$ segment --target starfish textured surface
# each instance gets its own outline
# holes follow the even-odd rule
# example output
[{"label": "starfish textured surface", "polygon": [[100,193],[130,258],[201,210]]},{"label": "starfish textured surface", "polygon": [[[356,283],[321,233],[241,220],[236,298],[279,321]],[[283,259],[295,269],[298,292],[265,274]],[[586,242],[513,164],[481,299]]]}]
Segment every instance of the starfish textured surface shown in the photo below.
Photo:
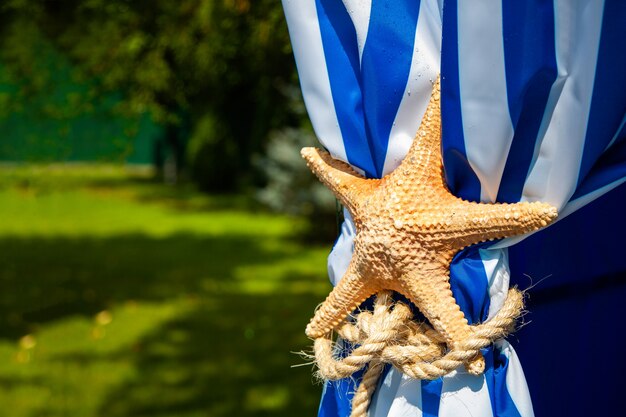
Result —
[{"label": "starfish textured surface", "polygon": [[334,159],[327,152],[314,148],[304,148],[301,153],[311,169],[352,214],[356,228],[353,255],[348,270],[314,315],[306,330],[308,337],[318,338],[331,331],[368,297],[382,290],[395,290],[410,299],[444,338],[451,350],[471,335],[471,328],[453,296],[449,282],[449,268],[454,255],[466,246],[482,242],[526,233],[546,226],[557,218],[557,209],[543,202],[503,204],[490,204],[465,201],[450,193],[445,183],[440,148],[441,137],[440,86],[437,80],[424,117],[415,139],[406,157],[398,168],[382,179],[366,179],[353,170],[348,164]]}]

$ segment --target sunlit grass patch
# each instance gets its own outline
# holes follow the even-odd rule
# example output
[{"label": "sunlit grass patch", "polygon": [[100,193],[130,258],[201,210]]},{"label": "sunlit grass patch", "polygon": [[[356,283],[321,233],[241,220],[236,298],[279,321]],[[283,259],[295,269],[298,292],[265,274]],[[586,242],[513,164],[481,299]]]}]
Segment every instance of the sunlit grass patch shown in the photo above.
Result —
[{"label": "sunlit grass patch", "polygon": [[133,233],[155,236],[165,236],[182,232],[203,235],[243,235],[260,238],[294,236],[303,226],[297,219],[269,214],[251,200],[243,196],[209,196],[198,192],[188,183],[179,187],[167,186],[154,181],[149,170],[145,168],[104,165],[75,165],[67,166],[5,165],[0,168],[0,234],[24,236],[105,236]]},{"label": "sunlit grass patch", "polygon": [[243,196],[205,196],[191,187],[173,188],[152,181],[149,172],[112,166],[0,166],[0,333],[0,408],[11,411],[11,416],[202,416],[263,415],[288,416],[314,413],[320,388],[312,385],[309,368],[290,368],[301,360],[290,352],[309,347],[303,330],[313,310],[328,289],[325,259],[330,246],[308,246],[296,239],[300,226],[297,220],[264,212]]}]

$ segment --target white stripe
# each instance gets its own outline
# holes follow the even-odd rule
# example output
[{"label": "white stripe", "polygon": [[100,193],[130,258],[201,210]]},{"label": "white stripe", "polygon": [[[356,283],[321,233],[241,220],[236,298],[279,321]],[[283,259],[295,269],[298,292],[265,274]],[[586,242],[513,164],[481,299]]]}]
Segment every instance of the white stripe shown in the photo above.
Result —
[{"label": "white stripe", "polygon": [[439,417],[479,416],[484,417],[492,416],[493,414],[489,392],[484,375],[480,375],[476,376],[468,374],[462,366],[451,373],[443,377],[443,382],[441,399],[439,413]]},{"label": "white stripe", "polygon": [[387,374],[380,384],[373,397],[369,410],[368,417],[418,417],[422,416],[421,381],[417,380],[411,379],[393,367]]},{"label": "white stripe", "polygon": [[359,57],[359,61],[361,62],[364,47],[369,27],[372,0],[343,0],[344,5],[350,16],[355,27],[357,38]]},{"label": "white stripe", "polygon": [[[555,44],[558,76],[551,89],[537,143],[533,162],[524,186],[521,201],[543,201],[554,205],[559,211],[557,222],[604,193],[598,190],[574,202],[568,203],[576,188],[587,128],[588,116],[591,103],[601,29],[604,1],[568,0],[555,0]],[[491,248],[507,247],[519,242],[536,232],[503,240]],[[603,187],[607,191],[618,185],[609,188]]]},{"label": "white stripe", "polygon": [[588,115],[592,97],[603,11],[604,1],[562,0],[555,0],[555,29],[558,78],[553,88],[558,94],[550,93],[552,102],[558,97],[538,153],[537,159],[531,169],[523,190],[523,201],[539,201],[549,202],[561,210],[575,191],[587,128]]},{"label": "white stripe", "polygon": [[508,249],[478,249],[488,281],[488,289],[490,302],[487,320],[491,319],[500,309],[503,306],[508,294],[510,278],[510,273],[508,259]]},{"label": "white stripe", "polygon": [[439,5],[436,0],[424,0],[421,2],[414,43],[414,51],[409,76],[402,100],[392,127],[387,152],[383,169],[383,175],[386,175],[395,169],[405,157],[418,129],[427,106],[432,89],[432,83],[439,73],[441,42],[441,19]]},{"label": "white stripe", "polygon": [[347,162],[347,157],[333,102],[330,85],[323,48],[316,7],[314,0],[283,0],[283,5],[287,21],[305,103],[315,131],[320,141],[329,151],[335,157]]},{"label": "white stripe", "polygon": [[495,343],[497,349],[501,351],[508,359],[508,367],[505,381],[507,390],[521,417],[534,417],[534,413],[530,395],[523,370],[517,354],[511,345],[506,340],[502,340]]},{"label": "white stripe", "polygon": [[343,212],[345,221],[342,223],[341,232],[331,252],[328,257],[327,264],[329,278],[334,287],[336,286],[341,278],[345,275],[352,257],[354,245],[354,239],[356,235],[356,231],[354,223],[350,214],[347,209],[344,208]]},{"label": "white stripe", "polygon": [[513,137],[513,130],[508,109],[502,28],[502,9],[501,0],[460,1],[458,5],[458,29],[459,75],[462,117],[467,159],[481,183],[481,200],[485,202],[495,202],[507,156]]}]

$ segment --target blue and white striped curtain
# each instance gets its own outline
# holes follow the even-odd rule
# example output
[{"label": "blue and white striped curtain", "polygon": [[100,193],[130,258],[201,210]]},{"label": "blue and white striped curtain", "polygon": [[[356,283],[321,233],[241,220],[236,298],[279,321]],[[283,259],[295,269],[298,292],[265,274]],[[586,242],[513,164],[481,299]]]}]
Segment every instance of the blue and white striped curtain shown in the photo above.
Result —
[{"label": "blue and white striped curtain", "polygon": [[[305,101],[318,138],[334,157],[348,162],[369,177],[381,177],[392,171],[407,153],[426,108],[434,79],[441,73],[442,99],[442,153],[447,183],[454,194],[469,200],[489,202],[545,201],[559,208],[559,223],[523,241],[519,238],[469,248],[456,255],[451,268],[452,291],[471,324],[489,319],[501,307],[512,279],[522,282],[524,273],[535,279],[553,276],[545,282],[558,294],[560,285],[591,282],[598,277],[626,271],[626,256],[620,256],[621,237],[611,235],[611,228],[626,232],[619,208],[624,206],[626,194],[620,186],[626,178],[626,1],[620,0],[439,0],[283,0]],[[436,381],[413,381],[392,368],[384,373],[370,408],[370,416],[533,416],[533,406],[520,360],[512,346],[503,340],[484,352],[488,368],[483,376],[470,376],[462,368]],[[548,368],[552,362],[566,368],[558,359],[570,344],[589,347],[578,360],[592,363],[603,350],[579,340],[553,340],[550,334],[535,334],[533,341],[519,340],[519,350],[543,355],[537,362]],[[360,378],[326,383],[318,416],[333,417],[348,416],[352,394]],[[351,256],[354,227],[348,216],[328,262],[333,283],[343,275]],[[558,314],[573,322],[567,330],[585,317],[589,325],[595,312],[547,310],[545,318]],[[578,378],[582,385],[571,390],[570,401],[587,391],[588,375]],[[571,386],[571,379],[557,375],[543,375],[548,382]],[[550,415],[575,415],[585,409],[580,402],[569,412]],[[613,291],[626,296],[626,290],[613,282]],[[582,208],[605,194],[597,203]],[[557,404],[566,398],[552,398]]]}]

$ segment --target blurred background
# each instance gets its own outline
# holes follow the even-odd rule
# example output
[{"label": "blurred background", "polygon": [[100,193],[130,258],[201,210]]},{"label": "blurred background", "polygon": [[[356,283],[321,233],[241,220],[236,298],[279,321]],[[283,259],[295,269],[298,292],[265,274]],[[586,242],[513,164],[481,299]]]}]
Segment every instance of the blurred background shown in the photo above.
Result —
[{"label": "blurred background", "polygon": [[303,330],[315,307],[329,291],[325,260],[338,227],[335,198],[316,182],[299,157],[299,148],[316,142],[305,113],[280,2],[273,0],[2,0],[0,10],[0,410],[9,417],[44,416],[286,416],[315,414],[321,388],[311,377],[311,366],[293,352],[310,349]]}]

